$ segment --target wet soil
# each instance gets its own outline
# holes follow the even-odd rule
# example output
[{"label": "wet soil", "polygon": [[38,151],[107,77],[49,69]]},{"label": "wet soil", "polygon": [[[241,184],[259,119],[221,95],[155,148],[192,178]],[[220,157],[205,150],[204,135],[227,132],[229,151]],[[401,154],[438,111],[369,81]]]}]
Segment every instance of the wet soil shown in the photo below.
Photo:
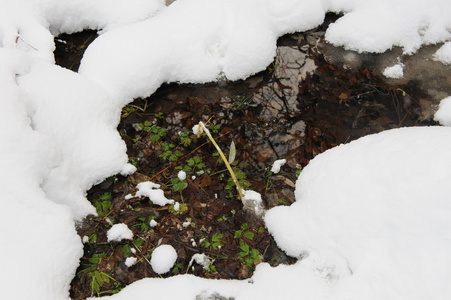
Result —
[{"label": "wet soil", "polygon": [[[243,207],[224,164],[220,161],[215,149],[205,136],[197,138],[190,129],[200,121],[205,121],[223,152],[228,154],[233,141],[236,147],[236,158],[232,165],[242,185],[261,194],[266,208],[293,203],[296,177],[312,158],[328,149],[366,135],[404,126],[422,126],[434,124],[425,114],[425,103],[432,103],[432,97],[420,89],[415,79],[396,86],[388,84],[364,61],[356,68],[346,68],[342,65],[330,62],[318,46],[323,37],[326,24],[312,31],[284,36],[279,39],[277,57],[267,69],[245,80],[234,82],[221,81],[205,85],[166,84],[150,97],[136,100],[124,108],[118,131],[127,145],[130,161],[137,166],[137,172],[127,177],[115,176],[92,188],[87,197],[98,207],[99,217],[90,216],[77,228],[81,237],[86,236],[85,251],[71,289],[73,299],[84,299],[89,296],[110,294],[137,280],[146,277],[165,277],[188,273],[208,278],[243,279],[251,276],[256,264],[264,261],[273,265],[294,263],[296,259],[288,257],[277,246],[266,230],[261,219]],[[57,43],[57,64],[76,70],[82,50],[95,36],[95,32],[86,32],[76,36],[58,37],[65,42]],[[159,184],[167,197],[181,203],[181,209],[177,212],[170,206],[161,207],[153,204],[146,198],[133,197],[137,183],[151,181]],[[149,263],[152,251],[160,244],[171,244],[176,250],[179,258],[170,273],[157,275]],[[106,235],[111,223],[126,223],[135,235],[133,241],[107,243]],[[211,268],[207,270],[195,263],[190,265],[191,256],[205,253],[212,261]],[[272,162],[284,158],[288,161],[277,175],[270,172]],[[182,182],[176,178],[179,169],[187,170],[187,179]],[[137,261],[131,268],[125,265],[126,256],[137,257]],[[96,281],[96,272],[109,275],[111,279]],[[158,222],[154,228],[149,225],[151,218]]]}]

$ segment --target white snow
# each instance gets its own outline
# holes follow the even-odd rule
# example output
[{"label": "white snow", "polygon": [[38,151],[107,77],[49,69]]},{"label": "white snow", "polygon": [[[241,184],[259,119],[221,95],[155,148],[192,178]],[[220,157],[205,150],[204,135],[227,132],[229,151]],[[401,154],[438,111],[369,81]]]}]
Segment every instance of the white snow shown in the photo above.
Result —
[{"label": "white snow", "polygon": [[120,224],[114,224],[107,232],[107,238],[108,242],[113,241],[119,242],[125,239],[129,240],[133,239],[133,232],[129,229],[127,225],[123,223],[118,223]]},{"label": "white snow", "polygon": [[193,255],[189,263],[189,266],[191,266],[193,262],[195,262],[203,267],[203,269],[208,270],[210,269],[211,262],[212,262],[210,258],[206,255],[202,253],[197,253]]},{"label": "white snow", "polygon": [[445,64],[451,64],[451,42],[446,42],[434,55],[434,60],[440,61]]},{"label": "white snow", "polygon": [[174,211],[178,212],[180,209],[180,203],[179,202],[175,202],[174,206],[173,207]]},{"label": "white snow", "polygon": [[120,172],[121,175],[126,176],[133,174],[135,171],[136,173],[137,168],[133,165],[129,163],[127,163]]},{"label": "white snow", "polygon": [[261,195],[257,192],[252,190],[242,190],[243,198],[242,197],[243,206],[244,208],[249,210],[256,214],[258,216],[260,216],[264,211],[264,209]]},{"label": "white snow", "polygon": [[149,223],[150,227],[152,227],[152,228],[158,225],[157,220],[156,222],[153,218]]},{"label": "white snow", "polygon": [[175,249],[170,245],[161,245],[156,248],[152,253],[151,260],[150,262],[153,270],[158,274],[163,274],[169,272],[175,263],[177,259],[177,254]]},{"label": "white snow", "polygon": [[[128,163],[125,145],[116,130],[122,107],[135,97],[151,95],[163,82],[208,82],[224,76],[230,80],[240,79],[265,69],[275,56],[277,37],[285,33],[311,29],[322,23],[327,11],[344,13],[326,32],[326,39],[335,45],[362,52],[382,52],[399,45],[405,53],[412,53],[423,45],[446,42],[435,54],[434,59],[450,64],[451,42],[451,1],[443,0],[178,0],[166,8],[163,0],[0,0],[0,178],[0,218],[1,240],[15,247],[0,247],[0,288],[2,299],[68,299],[70,283],[83,253],[82,242],[75,229],[75,222],[96,211],[86,199],[86,191],[94,184],[119,173],[129,174],[135,170]],[[449,283],[451,276],[449,221],[450,209],[446,195],[450,195],[450,128],[433,127],[395,130],[362,139],[318,155],[303,172],[297,183],[296,201],[292,206],[273,209],[266,214],[267,225],[277,241],[291,255],[307,257],[293,265],[273,268],[266,264],[259,264],[250,284],[246,281],[215,281],[197,278],[192,275],[137,281],[110,299],[143,298],[151,292],[154,298],[175,299],[193,299],[198,295],[220,294],[237,299],[445,299],[451,298]],[[54,65],[54,35],[64,32],[75,32],[86,28],[102,30],[101,35],[87,50],[78,74]],[[173,204],[154,183],[143,183],[141,193],[156,203]],[[448,98],[444,100],[434,118],[445,125],[450,125],[451,115]],[[33,245],[33,256],[28,246]]]},{"label": "white snow", "polygon": [[438,111],[436,112],[434,116],[434,120],[445,126],[451,126],[451,96],[441,100],[440,102]]},{"label": "white snow", "polygon": [[281,167],[286,163],[286,159],[278,159],[280,160],[276,160],[273,164],[271,170],[271,172],[276,174],[280,172]]},{"label": "white snow", "polygon": [[202,127],[197,124],[193,126],[192,130],[193,134],[197,135],[196,136],[200,133],[200,134],[204,132],[203,131]]},{"label": "white snow", "polygon": [[290,208],[278,207],[267,212],[265,218],[266,224],[279,246],[292,256],[310,255],[325,279],[333,282],[336,298],[369,299],[417,299],[436,298],[445,299],[451,297],[451,288],[448,284],[451,246],[451,232],[446,229],[451,227],[451,202],[449,198],[451,187],[448,183],[451,178],[451,128],[443,127],[393,129],[391,130],[362,138],[352,143],[334,148],[315,158],[302,172],[296,184],[296,201]]},{"label": "white snow", "polygon": [[186,172],[185,172],[181,170],[181,171],[178,172],[178,178],[182,181],[186,179]]},{"label": "white snow", "polygon": [[125,261],[125,265],[128,267],[130,267],[134,265],[136,263],[137,259],[136,257],[127,257]]},{"label": "white snow", "polygon": [[168,204],[173,204],[174,200],[167,199],[164,195],[164,191],[160,189],[160,185],[149,181],[146,182],[142,182],[137,185],[138,191],[135,195],[136,197],[140,197],[144,196],[149,198],[152,202],[153,203],[157,205],[164,206]]},{"label": "white snow", "polygon": [[383,72],[383,75],[388,78],[396,78],[394,79],[402,78],[404,74],[403,73],[403,64],[395,64],[395,65],[385,68]]}]

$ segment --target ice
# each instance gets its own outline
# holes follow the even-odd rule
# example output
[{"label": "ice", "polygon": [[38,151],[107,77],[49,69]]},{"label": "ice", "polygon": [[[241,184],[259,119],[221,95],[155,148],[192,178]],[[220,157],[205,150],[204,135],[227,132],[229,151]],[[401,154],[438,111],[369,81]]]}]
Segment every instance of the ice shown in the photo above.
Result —
[{"label": "ice", "polygon": [[125,240],[129,240],[133,239],[133,232],[129,229],[127,225],[123,223],[118,223],[120,224],[114,224],[107,232],[107,238],[108,242],[113,241],[119,242],[125,239]]},{"label": "ice", "polygon": [[152,253],[151,260],[151,265],[153,270],[158,274],[163,274],[169,272],[172,267],[175,263],[177,258],[177,253],[174,248],[170,245],[161,245],[156,248]]}]

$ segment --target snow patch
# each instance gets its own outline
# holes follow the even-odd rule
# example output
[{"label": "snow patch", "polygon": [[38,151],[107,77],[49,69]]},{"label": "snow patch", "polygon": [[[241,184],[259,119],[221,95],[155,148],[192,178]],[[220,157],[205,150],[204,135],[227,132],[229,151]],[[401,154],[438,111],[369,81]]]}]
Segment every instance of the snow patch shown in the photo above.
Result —
[{"label": "snow patch", "polygon": [[127,225],[123,223],[119,223],[121,224],[114,224],[107,232],[107,238],[108,242],[114,241],[119,242],[125,239],[128,240],[132,240],[133,238],[133,232],[129,229]]},{"label": "snow patch", "polygon": [[286,163],[286,159],[278,159],[280,160],[276,160],[273,164],[271,170],[271,172],[276,174],[280,172],[281,167]]},{"label": "snow patch", "polygon": [[161,245],[156,248],[152,253],[151,260],[151,265],[153,270],[158,274],[163,274],[169,272],[172,267],[176,261],[177,257],[177,254],[174,248],[170,245]]},{"label": "snow patch", "polygon": [[404,76],[403,69],[403,64],[397,64],[390,67],[385,68],[383,72],[383,75],[388,78],[398,79],[403,77]]}]

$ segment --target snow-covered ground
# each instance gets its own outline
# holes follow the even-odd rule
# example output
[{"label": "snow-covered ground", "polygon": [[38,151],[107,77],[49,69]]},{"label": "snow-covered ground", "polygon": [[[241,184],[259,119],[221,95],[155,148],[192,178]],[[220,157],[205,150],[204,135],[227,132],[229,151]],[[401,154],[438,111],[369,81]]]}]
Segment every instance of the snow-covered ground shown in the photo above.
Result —
[{"label": "snow-covered ground", "polygon": [[[0,0],[0,227],[1,299],[68,299],[70,283],[82,254],[82,242],[75,232],[74,222],[95,211],[85,197],[87,189],[113,174],[133,172],[127,161],[125,145],[116,130],[122,106],[139,96],[149,96],[164,82],[208,82],[224,76],[231,80],[244,78],[265,68],[274,59],[277,37],[285,33],[310,29],[322,23],[326,12],[345,13],[326,31],[326,39],[335,45],[358,51],[382,52],[399,45],[407,55],[413,53],[423,45],[446,42],[432,58],[449,64],[451,55],[451,0],[179,0],[167,7],[162,0]],[[145,279],[130,285],[111,299],[155,298],[166,299],[194,299],[196,295],[207,296],[214,293],[241,299],[451,299],[451,199],[451,129],[447,127],[430,127],[393,130],[364,138],[319,154],[302,173],[297,183],[295,204],[290,207],[274,208],[265,214],[266,225],[282,249],[292,256],[304,258],[294,265],[272,268],[266,264],[259,265],[252,279],[245,281],[215,281],[183,275],[165,279]],[[78,74],[54,65],[53,52],[53,36],[63,32],[75,32],[85,28],[102,30],[101,36],[88,47]],[[450,124],[449,97],[435,116],[445,126]]]}]

